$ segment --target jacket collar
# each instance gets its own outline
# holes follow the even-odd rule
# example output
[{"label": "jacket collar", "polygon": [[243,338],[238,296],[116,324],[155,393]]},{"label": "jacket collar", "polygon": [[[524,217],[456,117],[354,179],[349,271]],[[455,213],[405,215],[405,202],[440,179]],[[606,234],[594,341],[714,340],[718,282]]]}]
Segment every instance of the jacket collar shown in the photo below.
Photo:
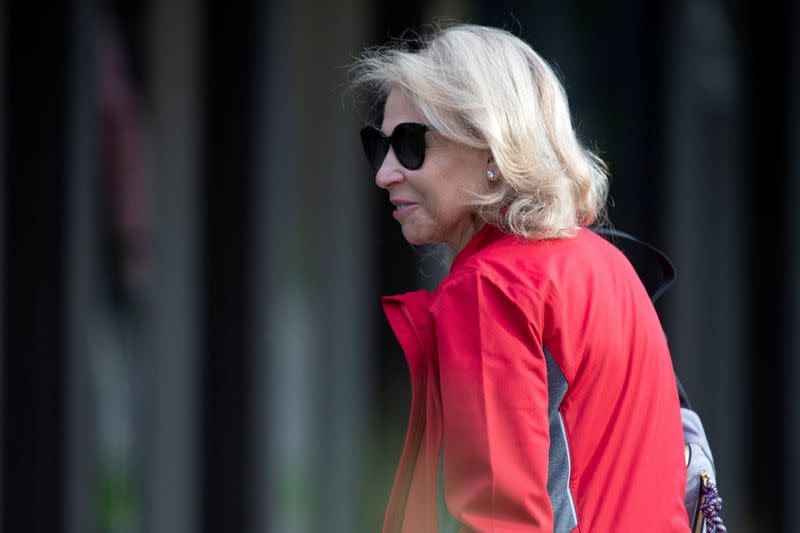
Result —
[{"label": "jacket collar", "polygon": [[[427,313],[436,293],[423,290],[419,290],[402,294],[384,296],[382,299],[383,307],[396,334],[400,323],[400,329],[410,326],[414,331],[422,328],[427,321]],[[456,271],[468,258],[508,235],[497,227],[487,223],[483,226],[454,259],[450,269],[451,273]],[[395,306],[399,309],[406,309],[398,314],[391,311]]]},{"label": "jacket collar", "polygon": [[450,268],[451,273],[458,269],[468,258],[508,235],[496,226],[486,223],[456,256]]}]

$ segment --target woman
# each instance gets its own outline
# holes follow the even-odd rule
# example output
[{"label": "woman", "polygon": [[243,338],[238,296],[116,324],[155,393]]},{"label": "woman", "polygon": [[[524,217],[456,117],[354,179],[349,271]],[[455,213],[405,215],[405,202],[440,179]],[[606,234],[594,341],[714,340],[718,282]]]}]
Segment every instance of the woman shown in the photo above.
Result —
[{"label": "woman", "polygon": [[432,33],[415,49],[399,46],[369,52],[357,63],[355,85],[379,98],[383,111],[380,126],[362,129],[362,141],[378,187],[386,191],[405,238],[412,244],[445,243],[457,254],[448,275],[434,292],[419,291],[383,299],[385,312],[409,362],[412,381],[412,404],[408,430],[384,523],[385,532],[481,531],[688,532],[688,520],[683,505],[686,472],[679,406],[671,360],[659,320],[633,268],[619,251],[586,228],[601,216],[608,186],[603,163],[579,144],[572,129],[565,93],[548,65],[525,42],[502,30],[462,24]]}]

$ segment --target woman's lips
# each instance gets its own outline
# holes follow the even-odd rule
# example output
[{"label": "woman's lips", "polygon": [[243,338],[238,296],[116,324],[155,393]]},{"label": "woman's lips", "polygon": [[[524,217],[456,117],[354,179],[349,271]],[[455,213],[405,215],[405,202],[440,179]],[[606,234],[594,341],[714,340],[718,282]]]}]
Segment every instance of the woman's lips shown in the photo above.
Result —
[{"label": "woman's lips", "polygon": [[393,217],[399,220],[407,215],[413,209],[419,205],[415,203],[406,203],[397,205],[393,213]]}]

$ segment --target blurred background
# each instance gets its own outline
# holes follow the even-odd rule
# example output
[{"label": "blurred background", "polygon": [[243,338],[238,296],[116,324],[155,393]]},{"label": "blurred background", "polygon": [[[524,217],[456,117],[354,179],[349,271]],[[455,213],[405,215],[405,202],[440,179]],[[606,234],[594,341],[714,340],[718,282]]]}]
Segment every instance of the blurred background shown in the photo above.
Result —
[{"label": "blurred background", "polygon": [[612,175],[611,222],[663,249],[675,262],[679,278],[658,306],[672,349],[676,370],[703,420],[715,455],[726,520],[732,532],[794,531],[792,514],[800,507],[800,367],[800,236],[793,213],[800,204],[800,8],[795,1],[747,2],[742,0],[564,1],[453,0],[386,2],[359,0],[232,1],[57,0],[45,4],[20,0],[0,1],[0,254],[3,282],[0,286],[0,533],[370,532],[379,530],[405,430],[410,396],[406,365],[380,310],[379,295],[435,286],[443,273],[429,250],[405,245],[385,194],[375,188],[357,139],[361,116],[346,91],[347,67],[362,50],[440,18],[506,27],[529,42],[563,76],[579,135],[609,163]]}]

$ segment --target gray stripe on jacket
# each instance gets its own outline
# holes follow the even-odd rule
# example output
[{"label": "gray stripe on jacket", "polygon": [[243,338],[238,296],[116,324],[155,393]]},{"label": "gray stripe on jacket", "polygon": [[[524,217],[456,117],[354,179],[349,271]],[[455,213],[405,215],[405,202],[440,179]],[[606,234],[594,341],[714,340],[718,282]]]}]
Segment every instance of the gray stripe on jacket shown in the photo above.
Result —
[{"label": "gray stripe on jacket", "polygon": [[[569,533],[578,523],[573,499],[569,487],[569,480],[571,469],[571,463],[565,427],[559,409],[568,388],[567,380],[548,349],[543,347],[547,370],[548,400],[548,416],[550,440],[547,489],[553,511],[554,525],[553,533]],[[450,515],[446,502],[444,488],[444,442],[442,442],[437,481],[437,502],[440,533],[456,533],[461,525]]]},{"label": "gray stripe on jacket", "polygon": [[573,499],[569,486],[569,481],[571,470],[571,462],[565,426],[559,409],[568,389],[567,380],[547,347],[543,347],[547,368],[549,433],[550,439],[547,490],[549,495],[553,512],[554,524],[554,533],[570,532],[577,524],[577,517]]}]

